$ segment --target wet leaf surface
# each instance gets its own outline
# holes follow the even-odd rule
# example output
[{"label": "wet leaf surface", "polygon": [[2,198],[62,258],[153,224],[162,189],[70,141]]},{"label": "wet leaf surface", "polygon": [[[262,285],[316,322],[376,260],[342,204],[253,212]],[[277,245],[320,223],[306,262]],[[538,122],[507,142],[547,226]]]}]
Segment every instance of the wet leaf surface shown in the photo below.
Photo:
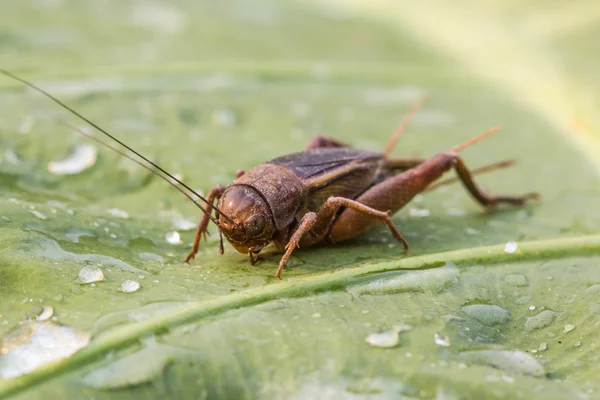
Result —
[{"label": "wet leaf surface", "polygon": [[[579,112],[557,107],[555,116],[547,112],[565,88],[548,79],[549,92],[520,95],[513,86],[520,65],[535,65],[548,48],[533,41],[518,42],[518,50],[531,48],[531,60],[506,61],[507,74],[475,72],[468,64],[468,50],[486,58],[480,47],[459,47],[460,35],[435,44],[415,27],[430,28],[424,19],[383,15],[376,3],[360,17],[353,1],[340,1],[334,6],[271,2],[124,2],[30,1],[11,8],[0,24],[1,65],[33,81],[205,194],[213,185],[230,183],[236,171],[302,148],[314,134],[326,133],[362,149],[379,150],[413,102],[427,91],[431,96],[394,151],[394,155],[433,155],[500,123],[503,131],[463,152],[467,165],[475,167],[504,159],[518,158],[517,166],[476,178],[491,193],[516,194],[538,190],[543,199],[524,208],[483,212],[458,183],[418,197],[392,219],[412,246],[408,258],[383,226],[344,244],[296,251],[282,283],[272,276],[280,258],[273,248],[256,267],[229,246],[221,257],[214,228],[191,266],[183,264],[200,212],[176,191],[140,167],[78,135],[60,120],[82,127],[82,123],[48,101],[7,79],[0,79],[0,334],[4,337],[0,359],[0,394],[24,398],[60,397],[127,398],[191,397],[196,398],[593,398],[598,395],[600,308],[600,212],[600,193],[594,119],[582,88],[597,86],[596,78],[584,72],[571,79]],[[556,47],[568,63],[586,72],[594,57],[563,40]],[[472,10],[488,17],[503,35],[507,24],[500,9]],[[69,337],[74,333],[92,341],[79,352]],[[522,88],[534,88],[555,65],[551,64]],[[14,369],[25,362],[34,372],[15,377]],[[518,38],[506,34],[494,43],[514,43]],[[549,36],[564,35],[547,21]],[[410,6],[406,15],[422,15],[419,6]],[[31,350],[17,363],[15,349]],[[73,152],[90,143],[97,151]],[[518,21],[530,21],[524,5]],[[57,174],[56,163],[63,168],[75,174]],[[468,15],[447,14],[459,23]],[[397,21],[399,27],[373,21]]]}]

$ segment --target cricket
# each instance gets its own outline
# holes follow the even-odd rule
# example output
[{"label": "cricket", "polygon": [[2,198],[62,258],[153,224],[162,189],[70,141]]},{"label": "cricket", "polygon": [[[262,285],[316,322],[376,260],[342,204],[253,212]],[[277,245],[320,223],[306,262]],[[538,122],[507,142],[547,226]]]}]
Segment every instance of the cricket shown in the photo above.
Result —
[{"label": "cricket", "polygon": [[[420,99],[398,125],[382,151],[378,152],[356,149],[328,136],[315,136],[307,145],[304,151],[282,156],[261,164],[247,171],[238,171],[233,182],[227,186],[216,185],[203,197],[174,176],[41,88],[7,71],[0,70],[5,75],[20,82],[38,92],[87,123],[111,140],[114,144],[107,143],[74,126],[68,125],[81,134],[118,153],[150,171],[177,189],[200,209],[203,214],[198,224],[191,251],[183,262],[190,263],[198,252],[200,241],[206,234],[210,221],[217,226],[219,237],[219,253],[224,254],[223,237],[240,253],[248,255],[252,266],[260,260],[260,251],[272,242],[283,255],[274,276],[280,279],[287,262],[296,248],[328,243],[333,244],[357,237],[381,222],[386,225],[395,239],[403,245],[404,253],[408,251],[409,245],[390,218],[419,194],[451,182],[460,181],[473,198],[486,209],[492,209],[501,203],[521,207],[530,200],[538,199],[540,194],[533,192],[517,196],[497,196],[486,193],[475,182],[472,176],[513,165],[515,160],[505,160],[470,170],[458,154],[462,150],[498,131],[500,127],[494,127],[456,146],[427,158],[412,157],[392,158],[389,154],[407,125],[423,104],[425,98]],[[453,169],[456,173],[456,178],[441,180],[441,176]]]}]

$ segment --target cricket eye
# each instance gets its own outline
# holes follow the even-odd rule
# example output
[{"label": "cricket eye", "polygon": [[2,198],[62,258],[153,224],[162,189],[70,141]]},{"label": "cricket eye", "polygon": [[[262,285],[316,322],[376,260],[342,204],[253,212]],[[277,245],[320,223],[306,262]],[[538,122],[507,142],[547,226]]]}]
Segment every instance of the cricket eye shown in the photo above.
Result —
[{"label": "cricket eye", "polygon": [[250,237],[254,237],[259,235],[263,232],[265,225],[265,218],[260,214],[254,214],[245,222],[244,226],[247,233]]}]

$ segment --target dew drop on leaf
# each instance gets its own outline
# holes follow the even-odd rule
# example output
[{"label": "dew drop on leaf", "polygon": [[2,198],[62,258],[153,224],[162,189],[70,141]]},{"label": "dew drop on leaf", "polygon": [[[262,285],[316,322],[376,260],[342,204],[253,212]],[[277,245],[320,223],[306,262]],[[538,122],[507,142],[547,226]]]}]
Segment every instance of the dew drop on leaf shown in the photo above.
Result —
[{"label": "dew drop on leaf", "polygon": [[449,347],[450,345],[450,341],[449,337],[436,332],[434,335],[434,340],[435,344],[436,344],[443,347]]},{"label": "dew drop on leaf", "polygon": [[32,322],[20,326],[3,337],[0,361],[0,377],[6,379],[16,377],[32,371],[40,366],[69,356],[89,343],[90,335],[76,330],[72,328],[48,322]]},{"label": "dew drop on leaf", "polygon": [[549,310],[545,310],[534,316],[526,318],[525,325],[525,331],[531,331],[544,328],[550,326],[553,322],[556,316],[556,312],[551,311]]},{"label": "dew drop on leaf", "polygon": [[141,252],[140,254],[139,252],[139,257],[141,260],[156,261],[160,263],[164,263],[164,259],[162,256],[149,252]]},{"label": "dew drop on leaf", "polygon": [[53,308],[50,306],[44,306],[41,312],[36,316],[36,320],[41,321],[45,321],[49,319],[53,316],[54,312]]},{"label": "dew drop on leaf", "polygon": [[97,266],[92,265],[88,265],[81,269],[76,280],[77,283],[86,284],[98,281],[104,280],[104,275],[101,269]]},{"label": "dew drop on leaf", "polygon": [[237,117],[234,111],[230,109],[226,108],[222,108],[214,111],[212,115],[212,122],[217,126],[226,127],[235,125],[237,121]]},{"label": "dew drop on leaf", "polygon": [[128,212],[117,208],[111,208],[107,210],[108,213],[113,216],[124,219],[128,219],[130,217],[129,216]]},{"label": "dew drop on leaf", "polygon": [[125,280],[121,285],[118,290],[125,293],[129,293],[134,292],[140,289],[141,287],[140,283],[134,280]]},{"label": "dew drop on leaf", "polygon": [[30,210],[31,213],[38,218],[42,220],[47,220],[47,216],[44,214],[36,210]]},{"label": "dew drop on leaf", "polygon": [[475,350],[461,353],[461,358],[473,364],[479,364],[488,365],[501,370],[526,375],[531,375],[537,377],[541,377],[545,375],[545,371],[542,365],[532,356],[524,352],[516,350],[512,351],[496,350]]},{"label": "dew drop on leaf", "polygon": [[177,244],[181,243],[180,235],[179,234],[177,231],[170,231],[172,232],[168,232],[165,237],[166,241],[170,244]]},{"label": "dew drop on leaf", "polygon": [[510,241],[505,244],[504,252],[510,254],[517,252],[518,248],[518,244],[515,242],[514,241]]},{"label": "dew drop on leaf", "polygon": [[53,161],[48,164],[48,169],[52,174],[59,175],[70,175],[77,174],[93,166],[97,159],[97,150],[95,146],[88,144],[82,144],[74,147],[68,157],[63,160],[57,161]]},{"label": "dew drop on leaf", "polygon": [[460,310],[474,319],[488,326],[503,324],[507,323],[510,319],[510,312],[496,305],[478,304],[463,306]]},{"label": "dew drop on leaf", "polygon": [[398,346],[400,342],[399,336],[399,332],[396,330],[387,330],[381,332],[373,333],[369,334],[365,339],[366,343],[374,347],[387,348],[392,348]]}]

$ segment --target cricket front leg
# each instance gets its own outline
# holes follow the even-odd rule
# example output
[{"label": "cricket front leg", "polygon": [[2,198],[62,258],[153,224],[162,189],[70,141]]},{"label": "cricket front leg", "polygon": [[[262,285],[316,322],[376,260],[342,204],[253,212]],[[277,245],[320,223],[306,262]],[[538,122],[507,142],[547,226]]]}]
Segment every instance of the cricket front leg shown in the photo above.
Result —
[{"label": "cricket front leg", "polygon": [[[473,197],[481,204],[486,207],[493,207],[498,204],[503,203],[519,206],[524,204],[529,200],[538,198],[538,193],[530,193],[520,196],[499,196],[489,195],[479,188],[472,179],[472,175],[460,157],[454,152],[446,152],[437,155],[425,161],[414,168],[390,178],[374,186],[356,199],[360,203],[377,210],[388,210],[393,214],[403,207],[418,194],[422,192],[446,172],[454,168],[460,180]],[[349,208],[343,211],[334,222],[330,231],[329,238],[335,242],[349,239],[369,230],[376,224],[374,220],[353,209]]]},{"label": "cricket front leg", "polygon": [[[215,200],[218,200],[222,195],[224,191],[224,187],[220,185],[217,185],[211,189],[207,195],[207,199],[210,204],[205,205],[205,209],[208,213],[204,213],[198,225],[194,239],[192,248],[190,252],[184,261],[184,263],[188,263],[195,258],[196,253],[197,254],[199,246],[199,242],[203,234],[206,240],[206,234],[209,221],[209,215],[213,210],[210,205],[214,205]],[[222,244],[219,251],[222,252]]]},{"label": "cricket front leg", "polygon": [[384,222],[397,240],[403,244],[406,251],[408,248],[408,244],[394,226],[388,213],[374,209],[351,199],[340,197],[330,197],[321,207],[317,213],[309,212],[305,214],[297,228],[292,235],[285,248],[286,251],[281,260],[275,276],[280,278],[281,272],[285,266],[287,261],[296,247],[312,245],[323,240],[329,231],[336,216],[338,211],[342,207],[353,210],[367,218],[376,221],[378,220]]}]

